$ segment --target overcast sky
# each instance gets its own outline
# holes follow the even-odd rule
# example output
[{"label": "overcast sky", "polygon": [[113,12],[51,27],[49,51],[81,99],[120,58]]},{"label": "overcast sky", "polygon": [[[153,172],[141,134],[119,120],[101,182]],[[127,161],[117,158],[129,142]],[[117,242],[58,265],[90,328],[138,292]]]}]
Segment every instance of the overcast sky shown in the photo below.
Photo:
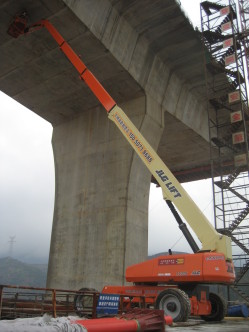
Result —
[{"label": "overcast sky", "polygon": [[[34,113],[14,101],[0,92],[0,218],[0,258],[10,255],[13,249],[12,256],[26,262],[34,262],[47,263],[49,250],[53,214],[54,194],[54,167],[51,143],[52,131],[52,126]],[[170,249],[180,251],[184,250],[191,251],[182,235],[162,198],[161,189],[152,185],[150,198],[149,213],[149,235],[148,244],[150,255]],[[183,185],[210,220],[213,214],[211,180],[207,180],[194,183]],[[184,9],[192,20],[194,26],[200,26],[200,17],[199,0],[181,0]]]}]

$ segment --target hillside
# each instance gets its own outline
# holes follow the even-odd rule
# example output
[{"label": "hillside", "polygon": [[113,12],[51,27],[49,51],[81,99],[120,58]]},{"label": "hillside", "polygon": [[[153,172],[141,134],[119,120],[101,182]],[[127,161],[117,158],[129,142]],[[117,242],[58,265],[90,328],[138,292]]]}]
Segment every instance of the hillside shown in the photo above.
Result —
[{"label": "hillside", "polygon": [[[153,255],[149,255],[148,258],[148,259],[152,259],[163,255],[167,255],[165,256],[169,255],[169,254],[168,250],[167,252],[161,252]],[[172,251],[172,255],[174,255],[187,254],[186,252]]]},{"label": "hillside", "polygon": [[37,265],[27,264],[17,260],[10,257],[6,257],[4,258],[0,258],[0,284],[11,285],[27,286],[40,287],[45,287],[46,285],[47,265]]}]

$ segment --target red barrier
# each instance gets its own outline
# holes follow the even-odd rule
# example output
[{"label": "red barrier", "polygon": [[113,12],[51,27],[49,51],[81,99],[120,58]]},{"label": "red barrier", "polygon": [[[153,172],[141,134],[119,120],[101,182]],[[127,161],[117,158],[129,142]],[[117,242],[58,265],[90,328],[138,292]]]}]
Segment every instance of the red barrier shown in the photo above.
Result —
[{"label": "red barrier", "polygon": [[136,320],[132,320],[128,321],[119,319],[118,318],[114,318],[106,319],[105,318],[101,319],[81,320],[80,320],[73,322],[79,324],[86,328],[88,332],[109,332],[126,331],[128,332],[139,331],[139,327]]},{"label": "red barrier", "polygon": [[165,323],[171,325],[173,321],[172,317],[168,316],[164,317],[164,311],[162,310],[138,309],[134,309],[129,312],[117,317],[111,318],[103,318],[87,320],[80,320],[72,321],[73,324],[79,324],[86,328],[88,332],[114,332],[121,331],[134,332],[138,331],[143,332],[149,331],[160,332],[165,332]]}]

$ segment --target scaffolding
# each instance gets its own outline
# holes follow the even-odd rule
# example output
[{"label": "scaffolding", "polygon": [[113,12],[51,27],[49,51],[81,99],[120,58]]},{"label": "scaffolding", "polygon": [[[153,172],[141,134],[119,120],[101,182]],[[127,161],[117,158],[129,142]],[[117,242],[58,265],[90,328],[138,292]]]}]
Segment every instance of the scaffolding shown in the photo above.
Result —
[{"label": "scaffolding", "polygon": [[237,271],[234,289],[249,305],[249,296],[244,292],[243,286],[249,287],[248,279],[249,267],[249,186],[248,133],[248,125],[249,121],[247,84],[248,80],[249,46],[248,28],[249,24],[249,1],[238,1],[237,6],[234,0],[202,1],[200,6],[203,47],[204,51],[206,83],[207,90],[211,164],[212,174],[215,226],[218,231],[231,237],[233,248],[233,258]]}]

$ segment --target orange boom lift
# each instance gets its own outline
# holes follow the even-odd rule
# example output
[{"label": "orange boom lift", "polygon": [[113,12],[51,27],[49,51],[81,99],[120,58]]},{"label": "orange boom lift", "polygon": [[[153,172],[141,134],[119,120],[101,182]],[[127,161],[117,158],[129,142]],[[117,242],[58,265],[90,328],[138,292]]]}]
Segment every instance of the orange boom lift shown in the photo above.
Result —
[{"label": "orange boom lift", "polygon": [[[147,307],[152,306],[164,310],[165,314],[173,317],[174,321],[186,321],[190,315],[199,315],[207,321],[218,321],[223,319],[226,311],[226,305],[223,299],[217,294],[210,292],[208,284],[232,284],[235,279],[234,268],[232,260],[231,243],[230,238],[217,232],[193,201],[155,151],[99,82],[69,45],[48,20],[42,20],[28,27],[26,12],[16,16],[7,32],[14,38],[45,27],[58,44],[61,50],[77,70],[81,78],[88,86],[108,113],[109,119],[113,121],[154,177],[160,186],[165,200],[194,252],[193,254],[165,255],[126,268],[126,281],[133,283],[129,286],[105,286],[102,293],[123,294],[133,298],[131,302],[127,300],[127,305],[139,306],[139,296],[145,295]],[[180,217],[175,207],[179,210],[187,222],[192,228],[198,237],[203,247],[199,249],[188,229]]]}]

